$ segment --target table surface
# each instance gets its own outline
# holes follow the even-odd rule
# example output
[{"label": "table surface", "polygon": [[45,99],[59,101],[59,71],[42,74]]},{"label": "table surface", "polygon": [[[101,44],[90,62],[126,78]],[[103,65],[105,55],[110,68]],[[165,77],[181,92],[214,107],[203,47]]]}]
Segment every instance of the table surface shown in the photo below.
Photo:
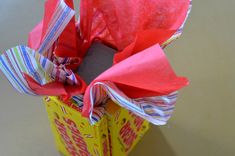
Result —
[{"label": "table surface", "polygon": [[[230,156],[235,155],[235,150],[234,146],[235,134],[234,116],[235,112],[235,98],[234,94],[235,86],[235,74],[234,70],[235,64],[234,41],[235,27],[234,20],[235,10],[234,12],[235,1],[206,0],[202,1],[194,1],[192,13],[186,25],[183,36],[165,49],[171,63],[178,74],[187,76],[191,81],[191,85],[180,92],[180,96],[173,117],[166,126],[153,126],[131,154],[131,156],[140,156],[144,155],[153,156],[211,156],[209,155],[218,156],[225,155]],[[55,149],[45,109],[42,103],[42,99],[38,97],[23,96],[16,92],[1,73],[0,81],[1,85],[0,90],[0,156],[58,156],[59,154]],[[40,20],[43,15],[43,1],[35,0],[7,0],[1,1],[0,8],[0,52],[19,44],[26,44],[27,34]]]}]

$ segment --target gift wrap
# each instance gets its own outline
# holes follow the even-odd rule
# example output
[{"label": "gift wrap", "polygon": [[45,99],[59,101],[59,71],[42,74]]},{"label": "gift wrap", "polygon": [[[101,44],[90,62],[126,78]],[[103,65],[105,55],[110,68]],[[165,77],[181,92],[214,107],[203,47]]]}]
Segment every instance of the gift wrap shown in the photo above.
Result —
[{"label": "gift wrap", "polygon": [[129,111],[119,106],[110,100],[107,103],[105,108],[106,112],[99,120],[96,124],[90,126],[89,120],[81,116],[81,110],[77,107],[75,102],[71,101],[71,103],[66,102],[62,102],[58,97],[51,96],[49,97],[45,97],[44,101],[48,115],[52,131],[55,139],[56,147],[63,155],[68,156],[125,156],[129,154],[129,153],[140,140],[141,138],[149,128],[149,123],[140,117],[135,115]]}]

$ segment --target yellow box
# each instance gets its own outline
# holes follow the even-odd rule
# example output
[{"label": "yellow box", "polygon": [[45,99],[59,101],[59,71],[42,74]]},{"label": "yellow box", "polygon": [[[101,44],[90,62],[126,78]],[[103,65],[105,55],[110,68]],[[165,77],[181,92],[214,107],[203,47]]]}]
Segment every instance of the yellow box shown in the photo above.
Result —
[{"label": "yellow box", "polygon": [[105,115],[102,119],[95,124],[96,125],[91,126],[87,118],[81,117],[81,110],[72,103],[69,105],[62,102],[56,97],[44,97],[44,101],[50,122],[52,131],[55,139],[57,149],[65,156],[109,156],[110,154],[108,132],[107,119]]},{"label": "yellow box", "polygon": [[114,156],[125,156],[129,154],[130,152],[134,147],[140,140],[142,136],[146,133],[149,128],[149,123],[145,120],[139,117],[127,110],[121,107],[114,103],[110,100],[106,105],[106,112],[108,120],[108,124],[109,134],[111,155]]}]

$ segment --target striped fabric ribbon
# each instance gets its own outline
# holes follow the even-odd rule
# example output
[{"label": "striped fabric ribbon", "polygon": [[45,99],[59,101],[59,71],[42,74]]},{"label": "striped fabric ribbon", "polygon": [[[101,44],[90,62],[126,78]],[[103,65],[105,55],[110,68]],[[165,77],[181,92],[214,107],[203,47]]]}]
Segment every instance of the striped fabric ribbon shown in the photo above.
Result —
[{"label": "striped fabric ribbon", "polygon": [[[61,82],[67,83],[71,85],[77,85],[79,84],[78,80],[77,80],[75,75],[72,70],[68,69],[65,68],[64,65],[57,65],[52,62],[48,59],[38,53],[38,52],[31,50],[33,52],[32,54],[35,59],[41,66],[46,73],[54,80]],[[29,49],[28,47],[27,49]]]},{"label": "striped fabric ribbon", "polygon": [[[121,91],[111,82],[97,82],[91,87],[90,92],[90,99],[92,107],[92,108],[96,105],[94,104],[99,103],[103,100],[107,99],[107,95],[109,97],[116,103],[137,115],[143,118],[156,125],[165,125],[171,116],[173,112],[178,93],[176,92],[164,96],[144,97],[142,98],[132,99],[128,97]],[[92,110],[91,108],[90,116],[90,120],[94,125],[95,121],[92,119],[93,115],[93,109]]]},{"label": "striped fabric ribbon", "polygon": [[36,60],[33,56],[33,52],[31,49],[27,49],[23,46],[19,46],[10,49],[4,53],[0,56],[0,67],[3,72],[6,76],[7,78],[14,87],[15,89],[21,93],[23,93],[31,95],[35,95],[28,85],[28,83],[26,82],[23,74],[25,73],[31,76],[38,82],[41,84],[45,84],[50,80],[46,80],[47,77],[41,66],[40,66]]},{"label": "striped fabric ribbon", "polygon": [[[103,116],[105,114],[105,110],[103,106],[105,105],[102,105],[98,107],[94,107],[96,108],[94,109],[90,118],[90,122],[91,121],[94,123],[98,122]],[[78,96],[73,96],[72,99],[73,103],[75,103],[81,110],[83,107],[83,95],[76,95]],[[105,101],[104,99],[103,101]]]},{"label": "striped fabric ribbon", "polygon": [[12,48],[7,51],[0,56],[0,60],[1,68],[4,73],[7,77],[8,79],[11,83],[19,92],[29,94],[31,95],[34,94],[32,90],[29,87],[26,81],[25,82],[24,73],[25,73],[31,76],[37,82],[42,85],[43,85],[52,81],[53,80],[58,80],[56,81],[67,83],[71,85],[79,84],[72,70],[67,69],[63,66],[58,66],[54,64],[48,59],[41,55],[37,52],[25,46],[19,46]]},{"label": "striped fabric ribbon", "polygon": [[43,39],[40,47],[38,51],[40,54],[47,55],[46,53],[52,46],[58,38],[65,28],[69,22],[75,14],[75,11],[67,6],[64,0],[60,0],[57,5],[56,9],[53,14],[52,19],[49,24],[49,26],[47,29],[47,31]]}]

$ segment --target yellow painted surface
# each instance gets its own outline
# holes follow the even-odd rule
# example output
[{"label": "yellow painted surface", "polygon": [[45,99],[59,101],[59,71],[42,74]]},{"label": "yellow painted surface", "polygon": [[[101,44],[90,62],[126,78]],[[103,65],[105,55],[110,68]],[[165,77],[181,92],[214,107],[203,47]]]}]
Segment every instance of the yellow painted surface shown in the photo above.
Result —
[{"label": "yellow painted surface", "polygon": [[57,150],[61,153],[66,156],[122,156],[127,156],[132,150],[135,146],[142,138],[144,134],[148,131],[149,127],[149,123],[141,118],[137,116],[123,108],[120,107],[114,103],[110,99],[106,106],[107,111],[106,114],[108,115],[104,115],[101,120],[94,125],[90,125],[88,119],[81,116],[81,110],[72,108],[76,104],[72,103],[66,104],[61,101],[56,97],[45,97],[44,101],[49,121],[51,126],[52,134],[54,138]]},{"label": "yellow painted surface", "polygon": [[107,116],[108,122],[110,142],[111,144],[110,148],[111,150],[112,156],[126,156],[132,151],[139,141],[143,138],[144,134],[148,131],[149,127],[149,123],[141,118],[137,116],[125,109],[121,107],[109,100],[106,105]]},{"label": "yellow painted surface", "polygon": [[98,122],[94,125],[91,126],[87,118],[82,117],[79,111],[67,106],[66,104],[61,101],[56,97],[45,97],[44,100],[53,135],[54,137],[57,149],[59,151],[66,156],[109,156],[109,149],[108,128],[106,116],[105,116]]}]

